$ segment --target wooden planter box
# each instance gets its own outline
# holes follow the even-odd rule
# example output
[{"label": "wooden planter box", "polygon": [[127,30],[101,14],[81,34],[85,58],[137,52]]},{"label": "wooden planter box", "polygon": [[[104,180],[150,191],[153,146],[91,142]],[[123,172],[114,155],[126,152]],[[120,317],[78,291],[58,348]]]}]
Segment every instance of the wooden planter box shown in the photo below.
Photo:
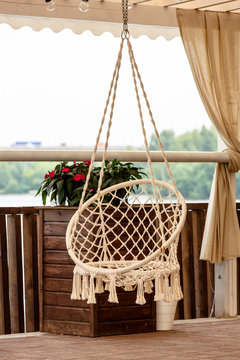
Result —
[{"label": "wooden planter box", "polygon": [[97,303],[93,305],[89,305],[86,301],[72,300],[70,298],[74,265],[67,252],[65,242],[65,235],[67,226],[70,219],[76,210],[76,208],[64,208],[57,207],[53,208],[40,208],[39,232],[40,236],[39,242],[40,246],[39,250],[40,270],[40,331],[48,332],[96,337],[98,336],[124,334],[156,331],[156,308],[153,299],[153,294],[145,294],[146,301],[146,305],[139,305],[135,304],[136,296],[136,291],[132,292],[126,292],[120,289],[118,291],[119,304],[115,304],[107,302],[108,292],[96,295]]}]

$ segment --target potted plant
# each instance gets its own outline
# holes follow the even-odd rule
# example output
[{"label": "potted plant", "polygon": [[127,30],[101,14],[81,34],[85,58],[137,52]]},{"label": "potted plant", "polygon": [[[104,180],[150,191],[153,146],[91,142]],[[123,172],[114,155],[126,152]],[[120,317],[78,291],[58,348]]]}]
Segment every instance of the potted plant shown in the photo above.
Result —
[{"label": "potted plant", "polygon": [[[36,195],[41,194],[43,203],[45,205],[48,196],[51,202],[55,202],[58,205],[78,206],[79,204],[91,161],[87,160],[82,162],[74,162],[70,165],[66,162],[62,162],[56,165],[54,169],[45,174],[44,179]],[[102,190],[113,185],[130,180],[141,179],[143,175],[147,175],[142,171],[142,167],[137,167],[132,163],[121,163],[115,159],[111,162],[107,160],[105,161],[104,174],[101,188]],[[93,166],[90,177],[84,201],[88,200],[92,196],[96,194],[101,168],[100,166]],[[119,189],[118,197],[123,198],[125,194],[125,189]],[[106,202],[110,199],[106,198]]]},{"label": "potted plant", "polygon": [[[39,211],[39,251],[41,262],[39,273],[40,283],[40,312],[41,316],[40,323],[42,331],[57,333],[93,336],[111,335],[155,331],[156,327],[155,306],[153,299],[153,293],[145,295],[146,305],[136,305],[136,292],[126,292],[119,287],[118,292],[119,304],[111,304],[107,301],[108,297],[107,291],[101,294],[96,294],[97,304],[90,305],[84,300],[71,300],[72,280],[74,265],[67,252],[65,241],[65,234],[68,223],[76,210],[75,206],[79,204],[89,167],[90,161],[70,163],[62,162],[56,165],[54,169],[47,173],[37,193],[42,196],[43,205],[49,196],[51,201],[56,200],[57,205],[67,204],[69,206],[62,206],[42,207]],[[122,163],[115,160],[111,162],[105,161],[104,174],[102,185],[103,189],[118,183],[141,178],[144,174],[140,168],[131,163]],[[93,167],[85,200],[97,193],[100,168],[97,164]],[[114,212],[115,219],[120,216],[119,212]],[[124,193],[118,195],[123,197]]]}]

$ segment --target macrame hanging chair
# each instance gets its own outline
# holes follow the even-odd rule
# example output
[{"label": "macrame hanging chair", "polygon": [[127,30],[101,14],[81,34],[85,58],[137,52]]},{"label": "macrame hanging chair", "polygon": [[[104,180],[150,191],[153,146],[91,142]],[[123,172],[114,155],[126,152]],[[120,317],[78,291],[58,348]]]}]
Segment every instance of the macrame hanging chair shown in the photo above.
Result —
[{"label": "macrame hanging chair", "polygon": [[[89,169],[78,209],[70,221],[67,229],[66,240],[67,248],[70,256],[76,265],[74,271],[72,293],[71,298],[86,300],[89,304],[96,303],[96,293],[101,293],[105,290],[109,291],[108,301],[118,303],[116,287],[123,287],[127,292],[137,288],[136,304],[145,304],[144,293],[155,292],[154,300],[161,300],[168,301],[182,299],[182,293],[180,285],[179,266],[177,255],[177,248],[180,232],[184,224],[186,215],[186,205],[183,197],[177,189],[158,133],[131,46],[127,24],[128,4],[127,0],[123,0],[122,4],[123,16],[123,29],[120,48],[103,116],[93,152]],[[151,178],[124,182],[101,190],[102,182],[115,101],[123,48],[125,41],[127,45],[140,117],[146,152]],[[141,89],[162,154],[172,184],[154,179],[139,93],[139,84]],[[96,195],[84,202],[89,181],[108,107],[111,99],[111,104],[106,139],[97,191]]]}]

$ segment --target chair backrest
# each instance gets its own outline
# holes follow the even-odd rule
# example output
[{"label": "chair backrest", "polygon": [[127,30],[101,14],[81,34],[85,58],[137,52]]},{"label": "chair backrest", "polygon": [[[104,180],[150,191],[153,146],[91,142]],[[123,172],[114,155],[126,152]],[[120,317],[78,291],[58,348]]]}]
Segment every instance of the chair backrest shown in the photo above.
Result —
[{"label": "chair backrest", "polygon": [[167,249],[178,236],[184,224],[186,213],[186,205],[183,196],[167,183],[155,180],[154,185],[158,200],[157,204],[153,195],[152,180],[147,179],[125,182],[108,188],[100,192],[99,196],[95,195],[85,203],[75,214],[69,224],[67,231],[67,247],[70,255],[76,264],[87,270],[94,268],[103,274],[109,270],[122,273],[138,267],[154,259]]}]

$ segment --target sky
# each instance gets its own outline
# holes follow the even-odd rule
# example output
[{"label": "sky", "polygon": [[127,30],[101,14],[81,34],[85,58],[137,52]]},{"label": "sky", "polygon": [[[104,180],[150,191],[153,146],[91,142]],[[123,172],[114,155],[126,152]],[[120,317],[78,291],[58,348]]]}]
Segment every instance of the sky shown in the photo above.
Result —
[{"label": "sky", "polygon": [[[89,30],[78,36],[68,29],[56,34],[49,29],[36,32],[27,27],[15,30],[5,24],[0,24],[0,116],[1,120],[0,147],[9,147],[17,141],[40,141],[43,146],[58,146],[63,143],[69,146],[86,146],[90,148],[94,145],[103,112],[112,75],[121,41],[108,33],[95,37]],[[191,72],[180,37],[168,41],[161,37],[152,41],[144,35],[136,39],[131,39],[136,59],[159,132],[165,129],[173,129],[177,135],[204,126],[210,127],[211,123],[202,104],[193,80]],[[110,146],[143,146],[143,138],[127,53],[124,51],[110,141]],[[143,114],[149,139],[153,131],[145,110]],[[100,141],[105,142],[105,131]]]}]

